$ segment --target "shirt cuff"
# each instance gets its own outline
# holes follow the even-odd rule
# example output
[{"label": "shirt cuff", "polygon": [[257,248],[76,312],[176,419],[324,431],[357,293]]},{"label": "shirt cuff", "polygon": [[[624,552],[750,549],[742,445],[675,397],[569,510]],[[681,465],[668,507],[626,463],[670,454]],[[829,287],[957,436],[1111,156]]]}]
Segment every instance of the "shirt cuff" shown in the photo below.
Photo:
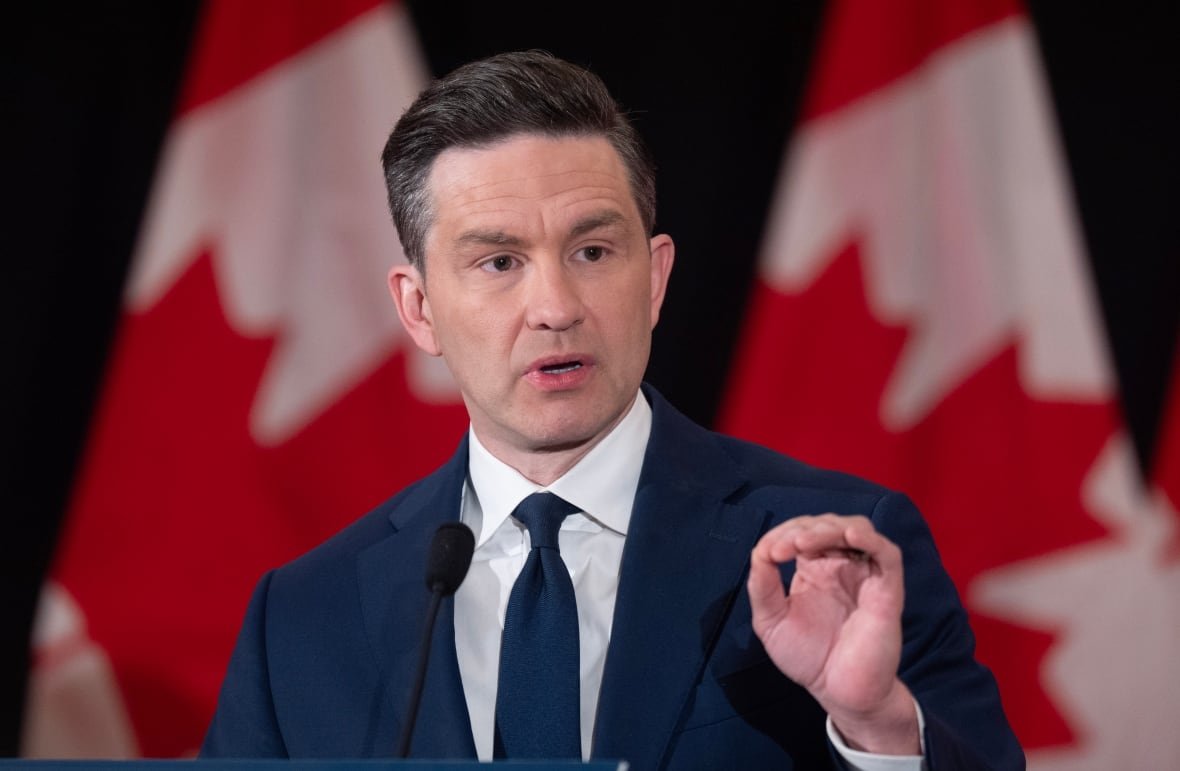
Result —
[{"label": "shirt cuff", "polygon": [[925,749],[924,718],[921,708],[914,700],[914,706],[918,722],[921,754],[917,756],[910,755],[900,756],[874,754],[851,749],[846,745],[829,716],[826,722],[827,736],[835,749],[853,771],[925,771],[926,766],[924,758]]}]

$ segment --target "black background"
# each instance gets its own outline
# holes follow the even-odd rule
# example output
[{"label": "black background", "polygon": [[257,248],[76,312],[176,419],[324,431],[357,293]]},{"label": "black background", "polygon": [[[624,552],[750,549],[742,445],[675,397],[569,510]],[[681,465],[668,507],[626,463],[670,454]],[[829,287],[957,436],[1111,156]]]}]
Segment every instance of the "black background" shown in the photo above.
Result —
[{"label": "black background", "polygon": [[[8,162],[3,297],[5,353],[0,493],[6,512],[0,536],[0,755],[15,755],[27,660],[26,641],[36,595],[52,549],[118,309],[121,286],[162,138],[170,119],[197,9],[194,0],[179,2],[109,2],[6,15],[5,152]],[[692,12],[684,3],[648,4],[610,0],[590,4],[420,1],[408,3],[426,58],[435,74],[496,51],[540,47],[593,68],[632,113],[660,165],[658,226],[677,240],[677,265],[656,338],[648,377],[684,411],[707,425],[715,415],[753,270],[767,205],[794,120],[824,7],[820,0],[755,4],[730,2]],[[1180,314],[1180,277],[1176,95],[1179,70],[1172,3],[1040,2],[1030,3],[1122,392],[1124,409],[1143,465],[1150,465]]]}]

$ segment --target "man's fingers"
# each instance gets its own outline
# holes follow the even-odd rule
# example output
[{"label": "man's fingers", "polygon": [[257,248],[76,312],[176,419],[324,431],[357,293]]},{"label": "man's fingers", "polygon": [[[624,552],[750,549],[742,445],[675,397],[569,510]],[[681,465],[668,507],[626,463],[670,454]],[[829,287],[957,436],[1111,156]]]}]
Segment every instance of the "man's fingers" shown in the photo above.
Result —
[{"label": "man's fingers", "polygon": [[752,561],[761,561],[773,564],[783,563],[795,557],[797,549],[794,542],[796,529],[784,527],[788,522],[773,528],[761,537],[755,546],[752,556]]},{"label": "man's fingers", "polygon": [[871,521],[863,516],[825,514],[816,516],[800,516],[782,523],[766,533],[755,547],[753,559],[763,559],[775,563],[782,563],[798,557],[820,557],[843,556],[853,560],[877,563],[883,570],[901,566],[901,552],[893,543],[876,531]]},{"label": "man's fingers", "polygon": [[751,555],[751,564],[747,587],[755,617],[777,615],[786,601],[779,565],[794,557],[793,546],[788,538],[784,539],[785,533],[776,527],[764,535],[757,543]]},{"label": "man's fingers", "polygon": [[776,563],[762,559],[752,559],[747,585],[751,606],[755,619],[777,615],[786,601],[782,578]]},{"label": "man's fingers", "polygon": [[845,539],[851,549],[865,555],[880,566],[883,572],[901,571],[903,561],[900,548],[887,538],[876,531],[869,520],[861,518],[863,522],[854,522],[844,534]]},{"label": "man's fingers", "polygon": [[852,549],[846,537],[847,530],[854,526],[853,517],[840,517],[833,515],[822,515],[796,526],[792,531],[792,539],[799,554],[806,556],[818,556],[822,553],[832,551],[844,551]]}]

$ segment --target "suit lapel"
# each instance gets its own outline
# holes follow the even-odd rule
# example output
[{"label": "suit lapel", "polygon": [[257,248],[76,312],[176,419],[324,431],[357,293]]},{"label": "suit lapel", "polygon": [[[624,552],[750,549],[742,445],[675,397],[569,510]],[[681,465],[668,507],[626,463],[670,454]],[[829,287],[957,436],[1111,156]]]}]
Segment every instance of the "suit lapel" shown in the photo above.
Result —
[{"label": "suit lapel", "polygon": [[[387,748],[374,747],[377,757],[395,752],[417,664],[418,649],[430,597],[424,583],[425,560],[435,529],[444,522],[460,520],[461,495],[467,469],[467,441],[465,437],[454,456],[444,467],[407,492],[405,499],[396,502],[390,515],[391,535],[360,553],[357,566],[362,608],[366,631],[375,654],[383,681],[387,684],[378,714],[385,714],[374,730],[376,736],[389,736]],[[475,750],[456,656],[452,597],[443,601],[432,639],[431,657],[412,743],[412,756],[440,758],[475,757]]]},{"label": "suit lapel", "polygon": [[655,392],[645,389],[653,405],[653,426],[627,536],[609,648],[595,725],[594,758],[624,758],[637,768],[657,768],[700,677],[721,625],[743,582],[749,554],[762,529],[765,516],[724,502],[743,483],[730,458],[719,451],[709,434],[678,413]]}]

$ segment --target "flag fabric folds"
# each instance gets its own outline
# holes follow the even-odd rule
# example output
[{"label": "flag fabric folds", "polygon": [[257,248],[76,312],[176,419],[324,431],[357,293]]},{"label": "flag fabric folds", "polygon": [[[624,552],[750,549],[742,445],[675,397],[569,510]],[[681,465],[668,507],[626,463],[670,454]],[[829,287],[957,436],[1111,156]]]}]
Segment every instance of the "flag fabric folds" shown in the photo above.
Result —
[{"label": "flag fabric folds", "polygon": [[385,271],[403,256],[385,202],[379,155],[390,128],[428,78],[405,9],[373,0],[231,2],[212,0],[203,9],[181,100],[165,144],[126,288],[119,330],[57,555],[38,616],[22,753],[30,756],[175,757],[193,754],[201,742],[251,589],[262,573],[313,546],[446,458],[467,424],[465,412],[442,364],[412,352],[385,288]]},{"label": "flag fabric folds", "polygon": [[978,656],[998,677],[1006,709],[1035,769],[1163,768],[1180,756],[1180,741],[1170,723],[1180,709],[1170,651],[1180,642],[1180,596],[1176,556],[1165,551],[1177,521],[1148,499],[1118,412],[1116,387],[1030,22],[1015,0],[975,0],[971,2],[835,0],[828,7],[805,107],[784,164],[765,237],[747,322],[719,422],[721,429],[783,450],[812,463],[850,471],[909,493],[925,513],[978,636]]}]

